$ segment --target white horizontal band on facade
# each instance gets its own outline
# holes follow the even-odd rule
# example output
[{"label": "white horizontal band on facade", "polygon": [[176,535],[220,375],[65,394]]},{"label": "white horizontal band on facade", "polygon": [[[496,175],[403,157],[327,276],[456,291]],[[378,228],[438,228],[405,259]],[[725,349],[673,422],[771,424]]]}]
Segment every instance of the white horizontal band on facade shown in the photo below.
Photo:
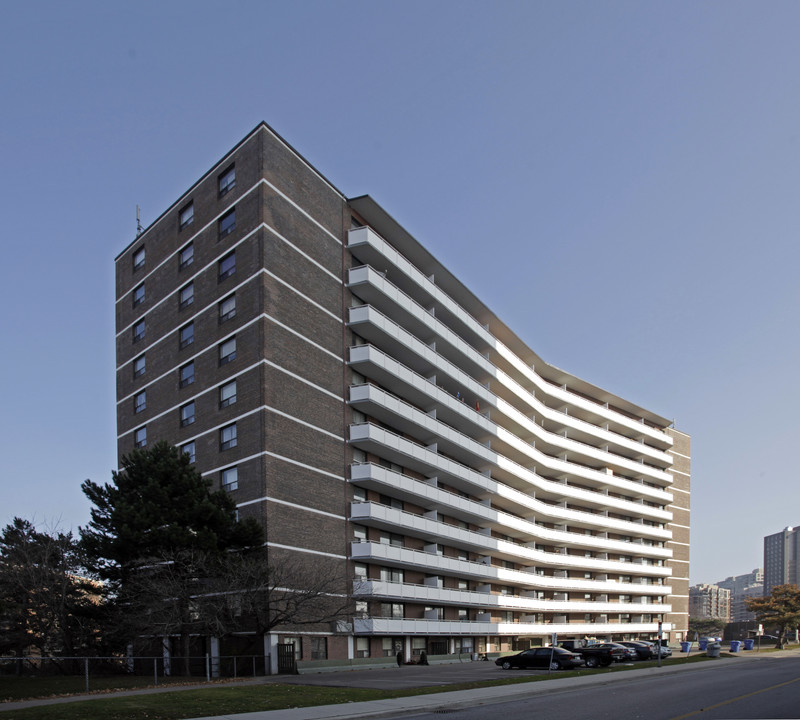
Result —
[{"label": "white horizontal band on facade", "polygon": [[263,271],[267,276],[272,278],[282,285],[286,287],[307,302],[312,305],[338,323],[342,323],[344,322],[342,317],[332,312],[291,285],[289,283],[268,270]]},{"label": "white horizontal band on facade", "polygon": [[220,472],[221,471],[234,465],[241,465],[247,462],[259,459],[264,453],[255,453],[246,457],[240,458],[201,473],[201,477],[206,477]]},{"label": "white horizontal band on facade", "polygon": [[237,507],[244,507],[253,504],[263,502],[271,502],[276,504],[285,505],[299,510],[321,515],[343,521],[347,519],[344,515],[336,514],[291,502],[268,496],[258,498],[241,503],[237,503]]},{"label": "white horizontal band on facade", "polygon": [[334,559],[347,560],[347,556],[345,555],[323,552],[295,546],[292,546],[269,542],[266,543],[267,548],[268,547],[292,551],[302,552],[314,555],[329,557]]}]

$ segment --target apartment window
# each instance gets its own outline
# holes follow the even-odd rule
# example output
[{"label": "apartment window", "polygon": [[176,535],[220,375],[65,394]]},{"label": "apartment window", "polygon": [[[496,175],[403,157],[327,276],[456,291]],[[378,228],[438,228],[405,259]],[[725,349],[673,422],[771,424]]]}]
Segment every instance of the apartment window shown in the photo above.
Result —
[{"label": "apartment window", "polygon": [[381,531],[380,536],[380,544],[387,544],[395,546],[403,546],[403,536],[399,534]]},{"label": "apartment window", "polygon": [[137,307],[139,305],[144,301],[145,297],[145,285],[146,284],[142,283],[134,289],[132,297],[133,297],[133,307]]},{"label": "apartment window", "polygon": [[146,446],[147,442],[147,434],[146,427],[141,427],[135,431],[134,438],[134,443],[136,448],[142,448]]},{"label": "apartment window", "polygon": [[195,411],[195,403],[193,401],[184,405],[180,409],[180,423],[181,427],[184,427],[194,423],[196,418]]},{"label": "apartment window", "polygon": [[237,427],[235,423],[224,427],[220,431],[220,450],[226,450],[235,447],[237,444]]},{"label": "apartment window", "polygon": [[363,563],[354,563],[353,565],[355,577],[360,578],[366,580],[367,576],[367,565]]},{"label": "apartment window", "polygon": [[220,240],[232,232],[236,226],[236,217],[235,208],[233,208],[219,219],[218,224],[218,237]]},{"label": "apartment window", "polygon": [[180,212],[179,217],[179,227],[181,231],[193,222],[194,214],[193,202],[191,202],[183,208]]},{"label": "apartment window", "polygon": [[236,267],[235,252],[231,252],[219,261],[219,270],[218,279],[220,282],[235,273]]},{"label": "apartment window", "polygon": [[236,358],[236,338],[234,337],[220,344],[219,349],[219,362],[220,366],[224,365],[232,361]]},{"label": "apartment window", "polygon": [[469,619],[468,609],[464,608],[458,608],[457,612],[458,618],[457,616],[458,621],[463,622],[467,622]]},{"label": "apartment window", "polygon": [[223,196],[229,192],[235,187],[236,179],[235,166],[232,165],[221,174],[218,179],[219,197]]},{"label": "apartment window", "polygon": [[357,542],[367,542],[367,531],[366,527],[359,525],[353,525],[354,541]]},{"label": "apartment window", "polygon": [[146,369],[146,359],[144,354],[143,354],[134,360],[133,367],[133,377],[137,378],[144,374]]},{"label": "apartment window", "polygon": [[184,454],[188,455],[190,463],[194,463],[196,460],[196,445],[194,440],[190,442],[185,444],[180,448]]},{"label": "apartment window", "polygon": [[236,313],[236,299],[235,295],[231,295],[219,302],[219,321],[224,322],[234,317]]},{"label": "apartment window", "polygon": [[370,657],[370,638],[366,637],[356,637],[356,657],[362,658],[366,658]]},{"label": "apartment window", "polygon": [[182,388],[194,383],[195,379],[194,362],[192,361],[182,366],[179,371],[179,387]]},{"label": "apartment window", "polygon": [[179,344],[181,350],[194,342],[194,326],[191,322],[181,328],[180,331]]},{"label": "apartment window", "polygon": [[187,267],[193,263],[194,257],[194,250],[193,243],[189,243],[180,251],[179,256],[179,268],[183,269]]},{"label": "apartment window", "polygon": [[404,605],[401,603],[381,603],[380,607],[381,617],[396,619],[403,619],[404,615]]},{"label": "apartment window", "polygon": [[312,660],[322,660],[327,659],[327,637],[311,637],[311,652]]},{"label": "apartment window", "polygon": [[233,468],[228,468],[222,471],[221,476],[221,484],[224,491],[232,491],[238,489],[238,467],[231,467]]},{"label": "apartment window", "polygon": [[181,288],[179,295],[179,309],[184,309],[193,303],[194,297],[194,290],[193,281]]},{"label": "apartment window", "polygon": [[146,324],[145,319],[142,319],[133,325],[133,342],[135,343],[141,341],[145,336]]},{"label": "apartment window", "polygon": [[397,652],[401,650],[400,644],[398,643],[396,649],[392,638],[382,638],[382,653],[384,657],[393,657]]},{"label": "apartment window", "polygon": [[386,582],[391,582],[402,583],[404,580],[404,573],[402,569],[383,567],[381,569],[381,581]]},{"label": "apartment window", "polygon": [[366,489],[358,486],[353,486],[353,501],[358,502],[367,502],[367,493]]},{"label": "apartment window", "polygon": [[137,270],[143,267],[145,263],[145,248],[141,246],[133,255],[133,270]]},{"label": "apartment window", "polygon": [[235,403],[237,398],[237,384],[236,380],[234,380],[225,384],[220,387],[220,409]]},{"label": "apartment window", "polygon": [[135,395],[134,402],[134,412],[137,413],[141,412],[146,409],[146,391],[142,391]]},{"label": "apartment window", "polygon": [[301,641],[299,637],[285,637],[283,641],[284,644],[294,644],[294,654],[295,660],[302,660],[302,645]]}]

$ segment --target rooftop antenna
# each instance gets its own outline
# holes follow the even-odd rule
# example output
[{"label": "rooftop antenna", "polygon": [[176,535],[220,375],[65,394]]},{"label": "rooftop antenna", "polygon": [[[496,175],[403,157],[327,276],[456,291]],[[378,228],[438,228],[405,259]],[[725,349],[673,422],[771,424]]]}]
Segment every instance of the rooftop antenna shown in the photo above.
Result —
[{"label": "rooftop antenna", "polygon": [[140,220],[140,208],[137,204],[136,209],[137,231],[137,237],[138,237],[142,234],[143,230]]}]

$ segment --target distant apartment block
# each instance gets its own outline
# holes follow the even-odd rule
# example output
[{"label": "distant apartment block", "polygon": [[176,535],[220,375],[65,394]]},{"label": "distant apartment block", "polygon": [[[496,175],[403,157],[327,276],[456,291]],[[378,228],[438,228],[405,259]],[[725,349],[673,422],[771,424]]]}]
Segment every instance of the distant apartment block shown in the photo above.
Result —
[{"label": "distant apartment block", "polygon": [[690,587],[689,604],[689,610],[691,618],[719,618],[727,622],[730,622],[730,590],[711,584],[700,584]]},{"label": "distant apartment block", "polygon": [[[690,439],[664,416],[547,363],[519,337],[373,198],[345,196],[268,126],[262,123],[163,212],[116,259],[117,444],[120,455],[163,439],[184,449],[201,473],[234,498],[241,516],[258,517],[265,525],[266,551],[276,557],[302,557],[334,567],[341,576],[341,593],[353,596],[354,616],[334,627],[282,628],[252,642],[273,656],[276,645],[295,644],[297,659],[344,658],[497,651],[544,643],[551,637],[654,638],[661,622],[666,639],[685,638],[689,614]],[[532,312],[553,312],[558,299],[544,298]],[[487,237],[487,252],[503,251]]]},{"label": "distant apartment block", "polygon": [[747,599],[754,597],[761,597],[763,593],[764,572],[760,567],[749,573],[730,577],[716,583],[718,587],[730,590],[731,622],[747,622],[755,620],[755,615],[747,610],[746,603]]}]

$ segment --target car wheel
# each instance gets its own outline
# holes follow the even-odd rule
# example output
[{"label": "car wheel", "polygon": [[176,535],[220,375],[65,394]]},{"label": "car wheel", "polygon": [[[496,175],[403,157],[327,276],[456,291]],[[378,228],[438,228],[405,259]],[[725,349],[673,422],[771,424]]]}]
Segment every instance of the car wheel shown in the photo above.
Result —
[{"label": "car wheel", "polygon": [[588,668],[594,668],[598,666],[598,659],[595,657],[587,657],[585,660],[585,666]]},{"label": "car wheel", "polygon": [[511,663],[507,661],[505,661],[504,663],[503,661],[502,668],[505,670],[510,670],[512,667]]},{"label": "car wheel", "polygon": [[550,662],[549,667],[550,671],[555,670],[561,669],[560,668],[559,662],[554,660]]},{"label": "car wheel", "polygon": [[611,665],[612,661],[611,659],[604,659],[600,661],[600,665],[603,667],[607,667]]}]

